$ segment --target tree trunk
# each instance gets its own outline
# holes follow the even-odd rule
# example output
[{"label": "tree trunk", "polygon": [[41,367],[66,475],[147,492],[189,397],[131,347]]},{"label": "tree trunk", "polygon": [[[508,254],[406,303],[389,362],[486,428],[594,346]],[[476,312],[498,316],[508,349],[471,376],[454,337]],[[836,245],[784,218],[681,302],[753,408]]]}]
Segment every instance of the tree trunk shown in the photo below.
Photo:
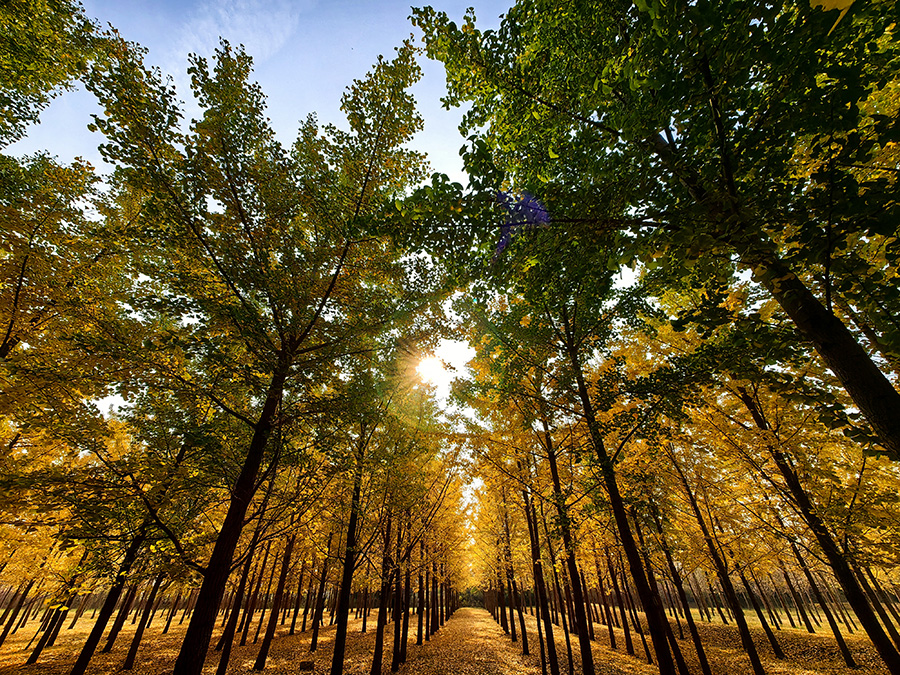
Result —
[{"label": "tree trunk", "polygon": [[342,675],[345,655],[347,633],[348,629],[352,580],[357,554],[357,525],[360,507],[364,447],[363,440],[365,433],[363,429],[358,443],[354,479],[342,572],[337,609],[337,623],[331,670],[331,675]]},{"label": "tree trunk", "polygon": [[111,651],[118,635],[125,622],[138,591],[138,584],[134,583],[126,595],[123,601],[109,634],[106,643],[100,653],[107,653]]},{"label": "tree trunk", "polygon": [[[553,574],[554,590],[554,594],[557,605],[561,604],[562,598],[562,591],[556,565],[556,556],[550,536],[545,514],[542,506],[541,511],[541,517],[544,527],[545,539],[547,543],[549,557]],[[574,661],[565,608],[560,608],[558,613],[561,617],[562,627],[567,649],[567,656],[569,673],[572,673],[574,669]]]},{"label": "tree trunk", "polygon": [[416,645],[421,645],[423,641],[423,625],[425,609],[425,586],[422,572],[423,568],[426,564],[424,539],[420,541],[420,563],[418,573],[418,599],[417,622],[417,636]]},{"label": "tree trunk", "polygon": [[675,458],[674,452],[670,452],[670,459],[681,481],[692,510],[700,528],[714,565],[727,600],[733,609],[734,619],[737,624],[743,647],[749,658],[755,674],[760,675],[766,674],[751,636],[735,590],[730,580],[726,564],[720,555],[691,488],[684,473]]},{"label": "tree trunk", "polygon": [[277,586],[266,630],[261,647],[254,665],[254,670],[260,671],[264,669],[274,634],[277,627],[279,611],[282,603],[296,535],[291,535],[287,541]]},{"label": "tree trunk", "polygon": [[25,603],[31,590],[35,583],[35,579],[31,579],[26,585],[24,589],[15,601],[15,605],[0,637],[0,647],[4,643],[12,628],[15,624],[23,606]]},{"label": "tree trunk", "polygon": [[289,631],[289,635],[294,635],[296,626],[297,618],[300,610],[302,598],[303,585],[306,568],[306,561],[304,557],[297,583],[297,588],[295,601],[291,624]]},{"label": "tree trunk", "polygon": [[74,596],[70,594],[64,602],[65,610],[61,607],[56,609],[51,612],[49,620],[40,639],[26,662],[26,665],[33,665],[37,662],[43,650],[54,638],[63,622],[68,611],[68,604]]},{"label": "tree trunk", "polygon": [[318,590],[316,596],[312,621],[312,631],[311,642],[309,648],[309,652],[315,652],[317,648],[318,636],[324,612],[325,590],[327,579],[328,566],[330,558],[334,532],[332,531],[329,535],[327,546],[327,552],[322,564],[322,571]]},{"label": "tree trunk", "polygon": [[391,666],[390,667],[391,672],[398,672],[400,664],[400,646],[402,631],[403,598],[402,587],[402,578],[400,572],[400,568],[402,552],[401,546],[402,542],[403,524],[402,519],[398,524],[396,542],[396,548],[394,576],[394,599],[393,618],[394,624],[392,654]]},{"label": "tree trunk", "polygon": [[241,533],[246,512],[256,490],[256,481],[281,400],[289,363],[279,362],[270,382],[263,407],[255,427],[241,471],[232,489],[228,510],[219,531],[194,607],[193,613],[174,667],[173,675],[201,675],[212,634],[218,609],[231,569],[231,561]]},{"label": "tree trunk", "polygon": [[802,598],[796,589],[787,570],[782,565],[782,574],[788,587],[790,593],[794,601],[795,606],[807,630],[811,634],[815,634],[814,628],[806,611],[804,603]]},{"label": "tree trunk", "polygon": [[631,532],[623,499],[618,487],[613,461],[608,455],[585,380],[567,310],[563,307],[562,317],[566,335],[566,350],[576,379],[577,391],[593,448],[597,457],[610,502],[620,539],[640,601],[644,609],[651,638],[657,658],[660,675],[675,675],[675,665],[669,649],[666,631],[667,621],[659,597],[652,593],[646,577],[640,555]]},{"label": "tree trunk", "polygon": [[[260,526],[258,525],[251,540],[246,558],[235,595],[234,603],[219,643],[222,652],[217,669],[216,675],[225,675],[230,659],[234,638],[238,625],[238,620],[241,613],[241,608],[246,592],[253,560],[258,541]],[[261,526],[262,518],[259,519]]]},{"label": "tree trunk", "polygon": [[666,559],[670,574],[680,599],[685,609],[685,618],[688,625],[689,632],[692,638],[703,675],[712,675],[711,671],[700,636],[692,616],[680,573],[677,568],[666,540],[662,526],[655,504],[651,504],[651,513],[659,535],[659,543]]},{"label": "tree trunk", "polygon": [[545,447],[550,468],[554,492],[553,496],[559,520],[565,553],[565,561],[568,572],[568,586],[571,590],[574,613],[574,627],[578,635],[583,675],[594,675],[595,670],[585,611],[585,600],[577,567],[575,546],[571,531],[569,515],[562,489],[556,458],[556,451],[546,416],[542,415],[541,420]]},{"label": "tree trunk", "polygon": [[603,581],[603,578],[599,564],[599,560],[594,543],[594,559],[599,591],[602,602],[605,620],[608,630],[608,636],[611,650],[617,650],[617,642],[613,627],[614,623],[610,607],[610,603],[607,596]]},{"label": "tree trunk", "polygon": [[270,540],[266,545],[263,559],[256,571],[254,582],[254,588],[243,614],[240,627],[241,633],[240,646],[246,645],[254,614],[256,609],[262,582],[266,569],[272,542]]},{"label": "tree trunk", "polygon": [[[796,505],[810,529],[813,533],[845,595],[867,634],[892,675],[900,675],[900,653],[883,629],[847,561],[824,522],[819,516],[803,486],[788,456],[772,441],[768,443],[768,448],[785,482]],[[765,433],[770,433],[769,425],[755,400],[744,388],[738,388],[739,396],[759,429]],[[889,383],[887,383],[894,395],[900,397]],[[900,416],[893,422],[900,425]],[[900,434],[898,436],[898,449],[900,449]]]},{"label": "tree trunk", "polygon": [[261,612],[254,639],[253,644],[257,644],[261,628],[265,618],[270,597],[272,585],[276,568],[275,560],[273,560],[265,593],[264,593],[261,605]]},{"label": "tree trunk", "polygon": [[406,663],[408,651],[408,638],[411,596],[411,572],[408,560],[404,577],[404,592],[403,609],[402,613],[403,621],[402,633],[400,647],[400,664]]},{"label": "tree trunk", "polygon": [[164,573],[160,573],[157,577],[152,587],[135,633],[125,660],[120,670],[131,670],[134,665],[141,640],[150,618],[158,591],[165,577]]},{"label": "tree trunk", "polygon": [[618,607],[620,612],[622,629],[624,630],[626,650],[629,655],[634,655],[633,643],[627,618],[624,603],[617,580],[616,570],[607,546],[605,552],[610,578]]},{"label": "tree trunk", "polygon": [[[551,675],[559,675],[560,671],[553,634],[552,623],[548,607],[546,587],[543,573],[538,533],[536,514],[527,488],[522,488],[523,503],[529,534],[530,549],[532,562],[532,570],[535,586],[536,602],[538,606],[537,621],[543,623],[544,642],[546,646],[547,658],[550,668]],[[523,468],[520,463],[519,470]]]},{"label": "tree trunk", "polygon": [[381,577],[381,583],[375,642],[373,657],[370,673],[374,675],[382,675],[383,653],[384,631],[387,622],[388,598],[390,591],[390,574],[392,569],[391,550],[391,532],[392,520],[390,511],[388,511],[386,522]]},{"label": "tree trunk", "polygon": [[856,664],[841,634],[836,622],[833,617],[824,600],[811,572],[802,557],[799,550],[793,542],[791,542],[794,553],[797,558],[806,577],[811,590],[824,612],[828,623],[834,635],[846,664],[851,668],[855,668]]}]

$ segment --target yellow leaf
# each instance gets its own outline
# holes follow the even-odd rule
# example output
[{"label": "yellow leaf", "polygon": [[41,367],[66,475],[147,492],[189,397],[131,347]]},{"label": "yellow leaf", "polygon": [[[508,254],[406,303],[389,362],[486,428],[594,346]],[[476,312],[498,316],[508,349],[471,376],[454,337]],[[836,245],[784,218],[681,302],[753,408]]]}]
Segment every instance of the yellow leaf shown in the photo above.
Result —
[{"label": "yellow leaf", "polygon": [[811,8],[819,7],[824,11],[838,10],[845,11],[853,4],[854,0],[811,0]]}]

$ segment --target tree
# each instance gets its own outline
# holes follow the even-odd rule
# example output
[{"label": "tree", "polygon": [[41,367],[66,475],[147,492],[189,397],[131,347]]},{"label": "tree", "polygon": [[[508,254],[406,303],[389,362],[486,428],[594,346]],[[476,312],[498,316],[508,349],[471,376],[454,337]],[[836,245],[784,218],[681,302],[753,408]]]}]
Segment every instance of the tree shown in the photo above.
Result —
[{"label": "tree", "polygon": [[370,76],[351,85],[341,104],[350,122],[350,132],[330,126],[320,130],[314,118],[307,119],[289,153],[276,141],[264,115],[264,99],[259,87],[249,82],[251,58],[223,42],[213,65],[195,56],[190,69],[194,93],[204,113],[183,132],[172,88],[142,66],[140,51],[120,40],[107,70],[93,74],[88,85],[105,110],[94,122],[109,141],[101,148],[107,158],[119,165],[119,209],[110,215],[132,244],[136,269],[146,279],[135,284],[132,306],[153,321],[156,332],[144,345],[124,344],[130,358],[146,363],[155,385],[199,394],[245,426],[245,449],[228,508],[207,567],[175,672],[196,674],[202,666],[234,552],[265,453],[275,430],[301,413],[306,399],[345,354],[378,348],[372,339],[421,302],[431,290],[425,275],[411,292],[409,278],[422,270],[408,264],[374,231],[379,213],[419,175],[422,157],[401,147],[422,124],[406,89],[419,75],[413,47],[404,45],[393,61],[380,60]]},{"label": "tree", "polygon": [[69,0],[11,0],[0,7],[0,104],[0,148],[23,138],[27,125],[37,121],[40,113],[59,92],[72,86],[72,81],[85,73],[90,60],[96,57],[100,42],[96,36],[94,25],[85,17],[80,3]]},{"label": "tree", "polygon": [[[474,138],[466,159],[477,188],[505,175],[520,189],[541,190],[558,226],[573,241],[603,234],[630,242],[610,259],[598,258],[596,265],[652,261],[663,254],[672,268],[718,257],[749,269],[840,381],[889,455],[900,459],[900,396],[847,326],[831,310],[831,287],[851,288],[852,263],[842,267],[843,253],[861,237],[883,242],[889,274],[865,282],[873,305],[893,303],[893,284],[881,284],[897,265],[893,241],[898,205],[884,171],[858,171],[896,137],[896,108],[867,115],[864,105],[896,79],[897,41],[880,6],[858,7],[829,34],[834,18],[804,2],[710,6],[685,3],[559,3],[551,7],[524,0],[508,11],[499,31],[478,31],[471,12],[460,27],[429,7],[414,11],[414,22],[424,30],[429,56],[446,63],[450,104],[472,103],[462,128]],[[810,171],[800,165],[809,154],[821,161]]]}]

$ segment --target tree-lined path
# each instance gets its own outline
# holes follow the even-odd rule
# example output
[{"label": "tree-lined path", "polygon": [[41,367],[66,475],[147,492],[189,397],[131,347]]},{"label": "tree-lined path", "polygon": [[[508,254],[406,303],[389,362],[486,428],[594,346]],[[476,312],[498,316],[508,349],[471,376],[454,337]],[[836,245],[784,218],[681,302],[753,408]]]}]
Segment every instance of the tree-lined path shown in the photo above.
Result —
[{"label": "tree-lined path", "polygon": [[[896,0],[516,0],[497,23],[431,6],[413,7],[403,39],[348,81],[333,121],[306,114],[287,135],[275,122],[248,48],[228,38],[185,56],[179,77],[162,71],[151,52],[87,14],[77,0],[8,0],[0,3],[0,652],[5,669],[77,675],[139,670],[182,675],[312,671],[333,675],[399,672],[703,675],[900,672],[900,35]],[[43,152],[18,157],[12,150],[60,90],[83,87],[103,169]],[[426,57],[442,64],[448,106],[460,108],[465,185],[432,168],[415,143],[426,122],[416,99]],[[444,396],[422,374],[454,339],[472,353]],[[228,4],[237,13],[264,0]]]}]

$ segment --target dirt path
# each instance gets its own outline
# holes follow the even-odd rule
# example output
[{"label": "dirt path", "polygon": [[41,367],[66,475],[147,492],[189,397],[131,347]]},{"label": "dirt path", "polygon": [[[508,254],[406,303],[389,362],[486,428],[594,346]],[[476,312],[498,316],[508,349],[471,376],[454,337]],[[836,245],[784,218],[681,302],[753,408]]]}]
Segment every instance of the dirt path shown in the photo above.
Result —
[{"label": "dirt path", "polygon": [[400,670],[400,675],[525,675],[540,674],[539,661],[534,657],[522,657],[519,644],[513,644],[485,609],[460,608],[432,640],[411,653],[409,661]]}]

